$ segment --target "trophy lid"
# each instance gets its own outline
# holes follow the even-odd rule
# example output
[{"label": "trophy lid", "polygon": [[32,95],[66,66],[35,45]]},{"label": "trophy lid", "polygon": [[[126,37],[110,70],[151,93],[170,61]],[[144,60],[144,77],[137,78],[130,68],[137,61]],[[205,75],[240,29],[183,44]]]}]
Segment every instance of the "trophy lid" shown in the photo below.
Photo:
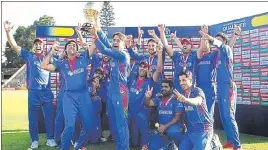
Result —
[{"label": "trophy lid", "polygon": [[99,12],[101,10],[102,4],[104,2],[87,2],[84,8],[85,9],[91,9],[95,10]]}]

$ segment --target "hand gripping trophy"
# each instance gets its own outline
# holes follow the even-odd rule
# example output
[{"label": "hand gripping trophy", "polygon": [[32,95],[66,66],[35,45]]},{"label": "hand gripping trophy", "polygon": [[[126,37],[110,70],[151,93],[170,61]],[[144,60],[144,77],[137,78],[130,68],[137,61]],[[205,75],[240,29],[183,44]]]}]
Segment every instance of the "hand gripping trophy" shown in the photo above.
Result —
[{"label": "hand gripping trophy", "polygon": [[84,16],[86,19],[87,20],[86,23],[83,24],[81,30],[87,33],[88,33],[89,29],[93,28],[94,26],[99,32],[100,28],[99,17],[99,13],[101,9],[102,2],[88,2],[85,6],[83,10]]}]

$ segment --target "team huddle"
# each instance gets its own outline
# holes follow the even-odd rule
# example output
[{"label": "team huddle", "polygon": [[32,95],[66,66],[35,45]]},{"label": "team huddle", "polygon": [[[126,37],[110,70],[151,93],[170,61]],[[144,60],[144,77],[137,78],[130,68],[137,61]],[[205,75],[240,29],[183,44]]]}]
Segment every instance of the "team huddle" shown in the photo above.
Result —
[{"label": "team huddle", "polygon": [[[225,34],[219,33],[213,37],[208,34],[208,26],[203,25],[199,32],[201,36],[201,43],[197,52],[192,51],[193,47],[192,43],[187,39],[178,40],[175,34],[171,33],[171,38],[178,46],[180,50],[174,50],[168,43],[165,33],[165,24],[157,25],[161,37],[157,36],[154,30],[147,31],[153,38],[147,41],[149,56],[138,54],[137,50],[141,45],[143,31],[138,27],[138,38],[134,45],[132,35],[125,35],[119,32],[114,33],[112,44],[102,30],[98,28],[78,25],[76,29],[79,39],[79,43],[73,40],[68,41],[63,50],[59,49],[60,44],[56,40],[45,56],[43,52],[44,46],[42,40],[38,39],[34,40],[34,53],[17,45],[11,32],[13,26],[7,20],[4,24],[10,46],[17,52],[27,65],[28,108],[29,130],[32,141],[31,149],[38,148],[38,117],[37,110],[41,106],[44,115],[48,146],[53,147],[60,145],[61,150],[69,150],[72,143],[75,149],[84,149],[88,143],[98,143],[106,140],[102,132],[104,115],[108,118],[110,134],[109,139],[114,141],[116,145],[116,150],[127,150],[131,146],[139,147],[143,150],[152,150],[161,149],[166,145],[172,143],[181,150],[209,150],[215,147],[215,135],[213,131],[215,98],[217,92],[218,107],[227,140],[223,148],[232,148],[236,150],[240,150],[241,146],[237,124],[235,119],[236,99],[236,86],[233,80],[233,60],[232,47],[241,31],[239,27],[235,26],[233,38],[229,41]],[[53,94],[50,88],[50,72],[59,72],[60,88],[57,98],[57,105],[55,125],[53,119]],[[172,80],[165,78],[164,65],[166,54],[173,60],[174,72]],[[91,45],[85,44],[81,31],[81,27],[93,36]],[[216,46],[216,50],[211,50],[212,46]],[[91,70],[87,69],[90,64]],[[80,46],[83,51],[79,51]],[[96,51],[98,49],[100,56]]]}]

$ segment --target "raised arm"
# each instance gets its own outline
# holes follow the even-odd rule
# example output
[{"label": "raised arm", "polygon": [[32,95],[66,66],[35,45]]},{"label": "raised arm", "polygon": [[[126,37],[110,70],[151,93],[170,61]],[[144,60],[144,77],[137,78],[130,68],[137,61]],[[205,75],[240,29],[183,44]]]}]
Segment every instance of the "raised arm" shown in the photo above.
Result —
[{"label": "raised arm", "polygon": [[232,37],[231,40],[230,40],[228,45],[229,45],[232,49],[236,41],[237,37],[237,36],[241,35],[241,28],[239,27],[240,26],[234,25],[234,32]]},{"label": "raised arm", "polygon": [[18,46],[12,34],[11,35],[11,30],[12,30],[14,26],[10,24],[12,23],[8,21],[5,21],[4,24],[4,28],[6,32],[8,41],[11,47],[11,48],[16,49],[14,50],[18,53],[16,54],[20,54],[21,48],[22,47]]},{"label": "raised arm", "polygon": [[[142,31],[140,27],[138,27],[138,34],[137,45],[141,46],[141,42],[142,36],[144,33],[143,29]],[[138,50],[140,48],[139,46]]]},{"label": "raised arm", "polygon": [[160,42],[162,44],[161,40],[159,38],[156,34],[154,30],[148,30],[149,35],[151,35],[155,41],[159,44]]},{"label": "raised arm", "polygon": [[202,103],[203,98],[199,95],[197,97],[193,98],[186,98],[184,95],[180,94],[175,88],[174,93],[178,101],[185,103],[187,103],[191,105],[200,106]]},{"label": "raised arm", "polygon": [[105,33],[101,30],[97,32],[97,34],[101,42],[108,48],[112,48],[112,46]]},{"label": "raised arm", "polygon": [[[50,64],[50,61],[52,57],[56,52],[57,54],[57,52],[59,48],[58,42],[54,42],[53,47],[52,45],[52,49],[47,55],[43,61],[40,66],[40,68],[48,71],[54,71],[56,70],[56,66],[52,64]],[[59,61],[55,59],[53,63],[57,62]]]},{"label": "raised arm", "polygon": [[161,24],[159,26],[158,24],[158,29],[160,33],[160,37],[163,44],[166,49],[167,54],[171,57],[173,56],[173,51],[172,47],[168,45],[168,42],[166,38],[165,31],[165,25]]},{"label": "raised arm", "polygon": [[146,58],[146,56],[136,53],[131,46],[133,46],[131,44],[131,40],[132,40],[130,36],[127,36],[126,42],[126,46],[129,54],[130,56],[131,57],[137,61],[145,60]]},{"label": "raised arm", "polygon": [[148,84],[147,90],[145,94],[146,98],[145,99],[144,104],[148,106],[155,106],[155,104],[153,100],[151,99],[153,90],[153,86],[151,89],[149,85]]},{"label": "raised arm", "polygon": [[197,58],[200,59],[203,57],[203,53],[207,51],[209,49],[207,49],[208,47],[207,46],[208,42],[202,33],[204,33],[208,34],[208,27],[207,25],[203,25],[202,27],[201,25],[201,31],[199,31],[200,34],[202,38],[201,41],[200,46],[197,52]]},{"label": "raised arm", "polygon": [[94,38],[93,36],[93,39],[92,39],[95,44],[97,49],[103,54],[111,57],[117,60],[124,60],[125,58],[125,57],[124,53],[119,51],[120,50],[113,50],[110,48],[105,47],[105,46],[100,40],[98,37],[97,33]]},{"label": "raised arm", "polygon": [[162,50],[162,46],[158,44],[156,48],[157,48],[158,61],[157,62],[157,70],[154,72],[153,77],[154,82],[158,82],[158,80],[163,71],[163,63]]},{"label": "raised arm", "polygon": [[81,32],[81,25],[79,22],[78,25],[75,30],[76,30],[79,40],[81,48],[85,42]]}]

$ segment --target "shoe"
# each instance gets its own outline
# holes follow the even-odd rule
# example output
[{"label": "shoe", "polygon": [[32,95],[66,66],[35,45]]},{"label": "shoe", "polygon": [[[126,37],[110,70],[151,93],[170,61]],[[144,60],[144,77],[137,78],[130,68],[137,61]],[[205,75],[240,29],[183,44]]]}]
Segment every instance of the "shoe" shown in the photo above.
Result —
[{"label": "shoe", "polygon": [[86,150],[86,147],[82,147],[81,149],[77,149],[80,150]]},{"label": "shoe", "polygon": [[33,141],[31,145],[31,149],[37,149],[39,144],[38,145],[38,141]]},{"label": "shoe", "polygon": [[76,142],[73,144],[74,148],[75,149],[78,143],[79,142]]},{"label": "shoe", "polygon": [[47,146],[52,147],[56,147],[57,145],[57,144],[54,139],[48,139],[46,143]]},{"label": "shoe", "polygon": [[100,141],[102,142],[106,142],[108,140],[103,136],[101,136]]},{"label": "shoe", "polygon": [[229,148],[233,148],[233,144],[230,142],[228,142],[224,145],[223,146],[224,149]]},{"label": "shoe", "polygon": [[113,141],[113,139],[112,135],[109,135],[107,138],[108,141]]}]

